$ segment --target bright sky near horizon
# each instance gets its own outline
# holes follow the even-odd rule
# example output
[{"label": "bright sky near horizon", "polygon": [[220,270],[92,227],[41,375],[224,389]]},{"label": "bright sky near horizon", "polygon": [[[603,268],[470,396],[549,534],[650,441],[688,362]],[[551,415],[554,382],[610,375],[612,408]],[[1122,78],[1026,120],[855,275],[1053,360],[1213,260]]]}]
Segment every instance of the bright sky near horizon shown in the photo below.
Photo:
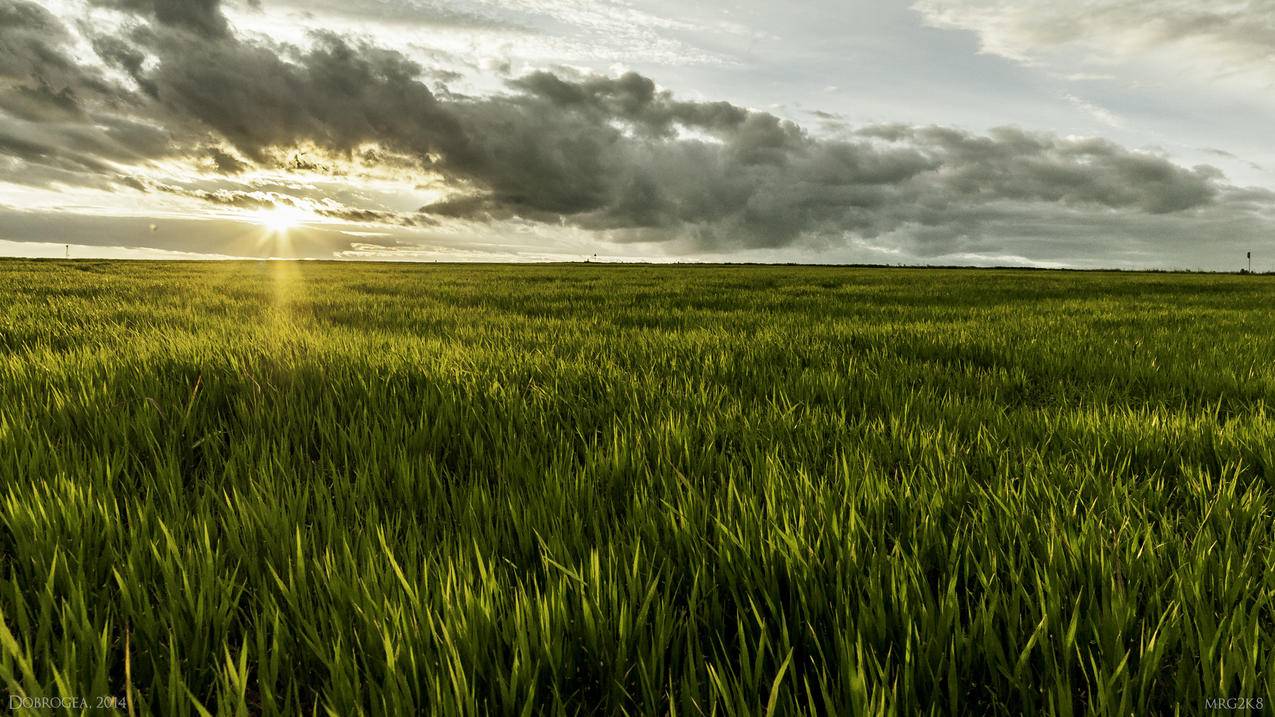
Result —
[{"label": "bright sky near horizon", "polygon": [[0,0],[0,255],[74,256],[279,256],[424,260],[700,260],[1013,265],[1232,270],[1253,250],[1255,269],[1275,270],[1275,5],[1267,0],[1075,0],[852,0],[672,2],[668,0]]}]

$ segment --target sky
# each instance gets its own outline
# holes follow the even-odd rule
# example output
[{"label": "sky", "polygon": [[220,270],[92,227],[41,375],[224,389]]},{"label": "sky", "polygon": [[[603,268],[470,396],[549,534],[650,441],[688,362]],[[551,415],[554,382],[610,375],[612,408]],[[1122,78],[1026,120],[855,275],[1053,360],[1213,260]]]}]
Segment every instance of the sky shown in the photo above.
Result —
[{"label": "sky", "polygon": [[733,261],[1236,270],[1251,250],[1254,270],[1275,271],[1275,5],[1268,0],[794,0],[790,2],[624,0],[0,0],[0,255],[167,258],[279,257],[437,261]]}]

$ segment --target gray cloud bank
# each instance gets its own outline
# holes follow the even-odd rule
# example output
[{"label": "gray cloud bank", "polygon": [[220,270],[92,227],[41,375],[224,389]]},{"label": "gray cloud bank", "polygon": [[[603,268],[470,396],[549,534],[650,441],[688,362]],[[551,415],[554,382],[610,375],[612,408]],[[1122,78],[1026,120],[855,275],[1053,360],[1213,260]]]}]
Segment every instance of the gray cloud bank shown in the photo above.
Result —
[{"label": "gray cloud bank", "polygon": [[[1153,235],[1166,239],[1169,252],[1223,226],[1237,242],[1266,231],[1274,198],[1269,192],[1234,187],[1213,167],[1183,167],[1155,154],[1133,151],[1100,139],[1067,138],[1004,127],[981,136],[950,128],[876,124],[835,139],[812,135],[788,120],[728,103],[680,100],[635,72],[612,78],[540,71],[511,81],[503,94],[468,98],[428,88],[429,69],[396,52],[330,34],[316,34],[310,47],[300,48],[237,36],[214,0],[94,0],[135,17],[115,34],[73,26],[28,0],[0,0],[0,175],[13,182],[175,192],[132,171],[163,159],[199,158],[211,174],[230,179],[254,167],[286,168],[300,147],[315,148],[339,166],[343,159],[379,163],[443,182],[452,197],[405,215],[374,207],[329,207],[328,215],[353,222],[416,226],[451,221],[522,220],[590,229],[615,242],[660,242],[676,251],[717,251],[855,242],[903,247],[918,258],[973,250],[1000,253],[1010,241],[1039,243],[1043,226],[1052,224],[1073,250],[1102,252],[1126,233],[1151,252]],[[77,32],[88,40],[100,63],[77,63],[71,47]],[[185,194],[223,205],[226,194],[191,191]]]}]

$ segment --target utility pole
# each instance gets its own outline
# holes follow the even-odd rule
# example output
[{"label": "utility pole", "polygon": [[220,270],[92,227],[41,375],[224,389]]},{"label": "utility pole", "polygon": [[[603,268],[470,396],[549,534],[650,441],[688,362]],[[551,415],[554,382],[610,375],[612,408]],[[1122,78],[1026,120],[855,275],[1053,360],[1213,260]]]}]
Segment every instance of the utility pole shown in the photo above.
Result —
[{"label": "utility pole", "polygon": [[1252,256],[1251,251],[1247,251],[1248,269],[1248,273],[1252,274]]},{"label": "utility pole", "polygon": [[69,259],[69,244],[67,244],[66,247],[66,258]]}]

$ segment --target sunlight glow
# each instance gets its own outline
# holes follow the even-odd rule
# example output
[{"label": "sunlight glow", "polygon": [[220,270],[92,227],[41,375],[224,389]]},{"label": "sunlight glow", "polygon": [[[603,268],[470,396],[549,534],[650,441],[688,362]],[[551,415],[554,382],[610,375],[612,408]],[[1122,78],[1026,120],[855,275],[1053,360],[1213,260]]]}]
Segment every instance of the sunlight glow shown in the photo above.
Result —
[{"label": "sunlight glow", "polygon": [[307,219],[307,214],[296,207],[285,205],[277,205],[269,209],[262,210],[254,215],[255,221],[272,233],[285,234],[291,229],[298,227]]}]

